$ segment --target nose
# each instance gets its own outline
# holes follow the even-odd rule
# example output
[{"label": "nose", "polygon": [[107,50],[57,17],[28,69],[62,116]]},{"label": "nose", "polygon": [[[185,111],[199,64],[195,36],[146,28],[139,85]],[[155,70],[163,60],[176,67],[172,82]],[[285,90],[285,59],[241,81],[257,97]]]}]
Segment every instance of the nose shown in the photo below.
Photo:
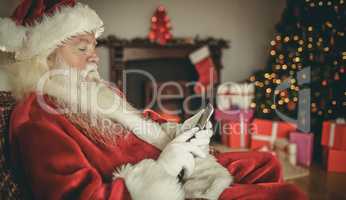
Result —
[{"label": "nose", "polygon": [[98,55],[97,54],[96,50],[93,50],[89,57],[88,58],[88,62],[92,62],[98,64],[98,63],[100,59]]}]

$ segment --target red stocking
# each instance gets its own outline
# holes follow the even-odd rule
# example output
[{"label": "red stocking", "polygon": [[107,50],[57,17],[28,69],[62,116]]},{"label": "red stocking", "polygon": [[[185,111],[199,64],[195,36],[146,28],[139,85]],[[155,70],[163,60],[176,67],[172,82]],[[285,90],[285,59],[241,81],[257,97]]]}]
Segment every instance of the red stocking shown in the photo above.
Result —
[{"label": "red stocking", "polygon": [[199,76],[199,78],[194,88],[195,93],[198,94],[204,93],[208,88],[212,87],[217,80],[217,74],[215,70],[215,66],[213,62],[211,57],[210,52],[207,46],[205,46],[201,48],[190,54],[190,59],[193,64],[194,64]]}]

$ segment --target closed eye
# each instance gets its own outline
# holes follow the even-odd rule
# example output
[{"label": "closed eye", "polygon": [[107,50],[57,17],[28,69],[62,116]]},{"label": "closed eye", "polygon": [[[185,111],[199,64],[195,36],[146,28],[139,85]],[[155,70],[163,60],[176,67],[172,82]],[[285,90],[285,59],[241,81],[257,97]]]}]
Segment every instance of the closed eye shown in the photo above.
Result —
[{"label": "closed eye", "polygon": [[79,48],[80,51],[85,52],[87,49],[88,48]]}]

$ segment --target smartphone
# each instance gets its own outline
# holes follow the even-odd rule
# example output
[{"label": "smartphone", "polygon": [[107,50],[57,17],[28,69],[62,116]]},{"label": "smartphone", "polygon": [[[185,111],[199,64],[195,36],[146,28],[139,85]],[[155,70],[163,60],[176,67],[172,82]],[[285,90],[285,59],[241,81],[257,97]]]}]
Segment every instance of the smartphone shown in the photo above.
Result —
[{"label": "smartphone", "polygon": [[[202,110],[199,112],[197,116],[200,115],[200,116],[197,122],[196,126],[199,127],[200,130],[203,130],[206,126],[208,122],[214,111],[213,105],[209,103],[206,108]],[[184,170],[182,170],[178,175],[178,179],[183,185],[184,183],[183,179],[184,177]],[[193,136],[186,141],[188,142],[196,136]],[[190,121],[193,121],[191,118]],[[199,114],[201,112],[203,113]]]},{"label": "smartphone", "polygon": [[[199,117],[198,120],[192,128],[194,127],[198,127],[200,129],[198,130],[203,130],[206,126],[208,122],[214,111],[213,105],[209,103],[206,108],[200,111]],[[187,142],[196,137],[194,136],[193,136],[187,140]],[[200,113],[201,111],[202,113]]]},{"label": "smartphone", "polygon": [[208,122],[214,111],[213,105],[209,103],[205,109],[203,113],[199,119],[197,123],[197,126],[201,129],[199,130],[203,130],[206,126]]}]

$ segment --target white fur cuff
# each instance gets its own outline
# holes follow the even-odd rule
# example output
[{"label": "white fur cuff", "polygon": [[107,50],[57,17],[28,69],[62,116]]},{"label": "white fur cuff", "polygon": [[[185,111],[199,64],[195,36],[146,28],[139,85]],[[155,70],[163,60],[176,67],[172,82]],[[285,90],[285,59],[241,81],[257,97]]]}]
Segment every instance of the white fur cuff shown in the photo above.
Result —
[{"label": "white fur cuff", "polygon": [[135,165],[131,165],[129,164],[121,167],[120,169],[113,173],[113,179],[122,178],[124,179],[127,188],[133,200],[163,200],[161,199],[170,200],[183,200],[185,195],[181,185],[176,177],[173,177],[167,174],[164,170],[158,163],[150,159],[146,159]]},{"label": "white fur cuff", "polygon": [[233,182],[233,178],[226,168],[219,164],[213,156],[209,155],[209,157],[205,158],[196,158],[195,163],[196,161],[196,166],[192,175],[185,180],[186,181],[184,185],[184,190],[186,194],[186,198],[191,199],[200,198],[213,200],[217,200],[223,191],[230,186]]}]

